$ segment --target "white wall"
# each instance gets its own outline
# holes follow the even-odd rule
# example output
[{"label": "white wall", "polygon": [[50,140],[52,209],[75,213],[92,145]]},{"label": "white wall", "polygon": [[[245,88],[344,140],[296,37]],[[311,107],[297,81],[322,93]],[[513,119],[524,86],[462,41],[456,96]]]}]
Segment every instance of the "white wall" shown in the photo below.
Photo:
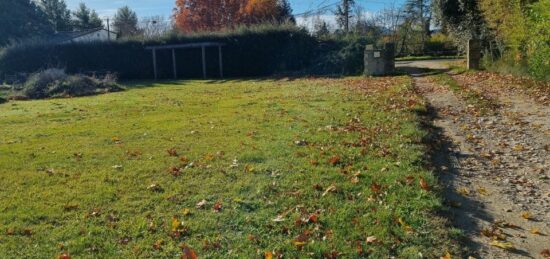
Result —
[{"label": "white wall", "polygon": [[[91,33],[72,39],[71,42],[83,42],[102,41],[108,41],[109,39],[109,32],[106,31],[108,30],[100,30],[95,32]],[[117,37],[115,33],[111,32],[110,33],[110,40],[114,41]]]}]

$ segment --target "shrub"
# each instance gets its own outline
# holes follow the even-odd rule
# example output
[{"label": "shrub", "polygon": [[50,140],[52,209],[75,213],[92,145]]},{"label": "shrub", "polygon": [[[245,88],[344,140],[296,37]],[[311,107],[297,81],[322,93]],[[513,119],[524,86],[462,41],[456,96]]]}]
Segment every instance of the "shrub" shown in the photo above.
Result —
[{"label": "shrub", "polygon": [[528,48],[527,55],[529,71],[534,78],[544,80],[550,80],[550,26],[548,25],[550,22],[550,0],[542,0],[532,5],[529,11],[528,22]]},{"label": "shrub", "polygon": [[48,69],[34,74],[30,76],[23,86],[22,94],[28,98],[33,99],[41,99],[51,97],[69,97],[84,96],[110,92],[120,91],[123,89],[112,81],[112,77],[108,76],[102,80],[95,78],[82,75],[67,75],[63,70],[57,69]]},{"label": "shrub", "polygon": [[60,69],[50,69],[31,75],[24,84],[23,89],[23,94],[29,98],[34,99],[45,98],[49,96],[49,88],[64,81],[67,77],[64,71]]},{"label": "shrub", "polygon": [[375,40],[365,37],[357,37],[353,36],[339,39],[332,38],[323,40],[319,45],[316,52],[317,57],[313,60],[311,68],[308,69],[308,73],[317,74],[348,75],[358,75],[362,73],[364,69],[364,53],[365,45],[373,43]]},{"label": "shrub", "polygon": [[0,96],[0,104],[6,103],[8,101],[6,99]]},{"label": "shrub", "polygon": [[[160,40],[140,41],[134,40],[111,42],[81,43],[57,45],[38,43],[30,43],[8,47],[0,56],[0,70],[7,73],[24,72],[28,73],[52,67],[63,67],[69,73],[73,74],[91,71],[105,71],[116,72],[122,79],[140,79],[153,77],[152,55],[150,50],[146,50],[145,46],[156,45],[193,43],[200,42],[219,42],[227,44],[223,48],[224,75],[229,76],[256,76],[269,75],[276,72],[298,70],[309,65],[317,41],[303,29],[287,26],[270,26],[266,25],[249,28],[240,28],[229,32],[207,33],[187,35],[173,35]],[[202,77],[201,54],[201,49],[180,49],[176,51],[178,74],[182,77]],[[157,56],[158,74],[160,78],[172,78],[172,55],[171,50],[157,50]],[[206,53],[208,75],[218,76],[218,48],[207,48]]]}]

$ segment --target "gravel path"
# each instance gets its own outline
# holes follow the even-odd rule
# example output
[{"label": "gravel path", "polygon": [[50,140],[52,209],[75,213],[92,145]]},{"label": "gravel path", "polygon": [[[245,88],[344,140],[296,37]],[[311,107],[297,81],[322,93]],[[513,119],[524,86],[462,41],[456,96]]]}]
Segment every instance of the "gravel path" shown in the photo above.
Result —
[{"label": "gravel path", "polygon": [[[550,111],[548,105],[537,104],[527,96],[507,91],[500,91],[481,85],[465,85],[485,92],[498,102],[499,108],[489,115],[483,115],[471,105],[467,105],[461,98],[444,86],[432,82],[417,68],[432,68],[438,72],[444,72],[446,61],[416,61],[405,64],[398,62],[398,67],[402,67],[413,75],[416,88],[424,96],[431,107],[433,142],[435,149],[432,156],[434,168],[439,175],[444,187],[444,193],[449,210],[449,215],[456,227],[462,229],[465,235],[466,255],[478,258],[546,258],[541,252],[550,248],[550,123]],[[459,83],[464,83],[460,74],[452,77]]]}]

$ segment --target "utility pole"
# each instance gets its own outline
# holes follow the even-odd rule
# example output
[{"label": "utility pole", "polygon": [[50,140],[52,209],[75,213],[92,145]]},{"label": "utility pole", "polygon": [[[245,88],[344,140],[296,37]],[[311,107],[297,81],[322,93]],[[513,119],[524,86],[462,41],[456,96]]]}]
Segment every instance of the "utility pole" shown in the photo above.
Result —
[{"label": "utility pole", "polygon": [[110,25],[110,21],[109,17],[106,17],[107,24],[108,40],[109,41],[111,41],[111,36]]},{"label": "utility pole", "polygon": [[349,0],[343,0],[343,4],[345,17],[345,30],[346,34],[349,33]]}]

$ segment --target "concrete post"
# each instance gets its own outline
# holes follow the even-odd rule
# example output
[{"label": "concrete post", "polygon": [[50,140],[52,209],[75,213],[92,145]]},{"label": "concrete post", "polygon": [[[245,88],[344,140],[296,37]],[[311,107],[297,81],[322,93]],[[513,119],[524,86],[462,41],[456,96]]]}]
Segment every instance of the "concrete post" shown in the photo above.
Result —
[{"label": "concrete post", "polygon": [[393,74],[395,71],[395,44],[393,43],[385,43],[384,48],[384,60],[385,64],[384,69],[385,74]]},{"label": "concrete post", "polygon": [[480,41],[474,39],[470,39],[468,42],[467,51],[467,65],[468,69],[479,69],[480,67],[481,51]]}]

